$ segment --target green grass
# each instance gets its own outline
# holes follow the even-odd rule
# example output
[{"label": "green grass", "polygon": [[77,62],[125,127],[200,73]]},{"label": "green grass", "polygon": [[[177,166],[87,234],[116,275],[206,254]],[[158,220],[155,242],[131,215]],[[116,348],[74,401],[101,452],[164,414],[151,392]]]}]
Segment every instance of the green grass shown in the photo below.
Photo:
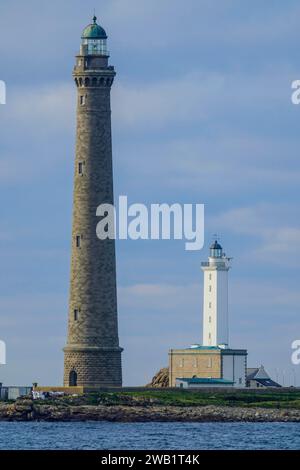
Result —
[{"label": "green grass", "polygon": [[300,409],[300,390],[294,389],[278,391],[274,390],[240,390],[224,391],[220,390],[206,391],[201,390],[197,391],[160,389],[152,389],[154,390],[103,392],[96,392],[77,397],[67,396],[59,398],[37,401],[36,404],[41,404],[58,405],[62,407],[88,405],[92,406],[103,405],[110,406],[117,405],[140,406],[177,406],[181,407],[194,406],[205,406],[209,405],[222,406],[249,407],[271,408],[278,409]]},{"label": "green grass", "polygon": [[109,406],[116,405],[143,406],[160,405],[169,406],[204,406],[208,405],[223,406],[253,407],[270,408],[293,408],[300,409],[300,391],[295,390],[291,391],[276,392],[272,391],[260,392],[251,391],[253,390],[229,392],[220,392],[188,391],[180,390],[176,391],[172,390],[156,390],[152,391],[111,392],[93,393],[88,395],[84,398],[86,403],[90,405],[105,404]]}]

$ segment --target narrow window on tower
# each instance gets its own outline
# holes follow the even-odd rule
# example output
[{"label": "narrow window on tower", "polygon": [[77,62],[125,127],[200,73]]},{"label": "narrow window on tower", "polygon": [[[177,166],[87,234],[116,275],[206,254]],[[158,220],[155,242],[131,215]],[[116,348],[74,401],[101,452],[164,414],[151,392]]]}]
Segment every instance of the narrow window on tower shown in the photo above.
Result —
[{"label": "narrow window on tower", "polygon": [[79,175],[83,175],[83,162],[78,162],[78,173]]},{"label": "narrow window on tower", "polygon": [[211,316],[209,316],[209,323],[211,323]]},{"label": "narrow window on tower", "polygon": [[213,307],[212,306],[212,303],[210,301],[209,303],[209,308]]},{"label": "narrow window on tower", "polygon": [[80,104],[81,106],[85,105],[85,95],[80,95]]},{"label": "narrow window on tower", "polygon": [[209,280],[212,280],[212,276],[213,275],[209,274]]},{"label": "narrow window on tower", "polygon": [[74,309],[74,321],[77,321],[78,319],[79,314],[79,310],[78,309]]},{"label": "narrow window on tower", "polygon": [[209,287],[209,292],[213,291],[212,290],[211,284]]},{"label": "narrow window on tower", "polygon": [[77,235],[76,238],[76,247],[79,248],[81,247],[81,235]]},{"label": "narrow window on tower", "polygon": [[209,333],[209,339],[211,339],[211,333]]}]

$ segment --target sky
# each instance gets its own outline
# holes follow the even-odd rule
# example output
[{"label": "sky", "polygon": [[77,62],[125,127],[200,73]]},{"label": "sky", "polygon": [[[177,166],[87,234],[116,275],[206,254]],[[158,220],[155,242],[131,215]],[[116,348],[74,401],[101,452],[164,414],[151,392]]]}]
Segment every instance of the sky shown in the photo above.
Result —
[{"label": "sky", "polygon": [[0,338],[7,344],[7,364],[0,367],[0,382],[11,385],[24,385],[33,383],[60,385],[62,381],[69,289],[73,165],[75,148],[75,115],[76,91],[72,77],[75,55],[79,51],[81,32],[91,21],[95,8],[98,21],[107,31],[110,63],[116,67],[117,75],[112,91],[112,118],[115,197],[126,194],[130,203],[205,203],[205,247],[200,251],[185,251],[184,241],[117,241],[117,271],[120,344],[123,348],[124,385],[142,385],[148,383],[155,372],[168,364],[168,350],[201,342],[203,275],[199,264],[206,259],[213,234],[217,233],[226,253],[233,257],[229,278],[230,347],[248,349],[248,366],[253,367],[263,364],[273,378],[286,385],[300,385],[300,367],[291,363],[291,342],[300,338],[300,247],[300,193],[300,107],[291,103],[291,82],[300,78],[299,45],[299,1],[191,0],[71,0],[44,2],[33,0],[0,0],[0,77],[7,85],[7,105],[0,105]]}]

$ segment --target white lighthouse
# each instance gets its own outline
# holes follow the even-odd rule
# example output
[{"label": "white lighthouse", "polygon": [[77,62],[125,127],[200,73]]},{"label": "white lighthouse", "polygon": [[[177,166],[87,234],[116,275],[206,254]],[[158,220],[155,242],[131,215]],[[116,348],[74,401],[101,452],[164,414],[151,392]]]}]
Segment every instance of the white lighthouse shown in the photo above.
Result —
[{"label": "white lighthouse", "polygon": [[194,343],[189,348],[181,349],[170,349],[169,354],[169,382],[170,386],[190,388],[209,387],[237,387],[242,388],[246,386],[247,355],[247,349],[233,349],[229,347],[228,304],[228,272],[230,268],[230,258],[227,257],[217,240],[210,247],[210,254],[207,262],[202,262],[201,266],[204,273],[204,295],[203,318],[203,344]]},{"label": "white lighthouse", "polygon": [[207,262],[202,262],[201,267],[204,273],[204,285],[203,308],[203,346],[217,346],[228,347],[229,340],[228,333],[228,272],[230,268],[229,263],[229,258],[226,257],[220,244],[216,241],[210,246],[210,255]]}]

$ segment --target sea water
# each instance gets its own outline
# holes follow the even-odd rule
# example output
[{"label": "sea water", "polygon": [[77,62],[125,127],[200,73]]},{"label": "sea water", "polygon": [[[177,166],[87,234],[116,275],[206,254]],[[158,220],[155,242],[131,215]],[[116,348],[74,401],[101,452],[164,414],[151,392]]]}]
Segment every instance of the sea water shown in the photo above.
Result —
[{"label": "sea water", "polygon": [[166,423],[122,423],[100,422],[58,422],[54,423],[38,422],[0,422],[0,449],[47,449],[118,450],[134,450],[143,449],[148,450],[155,449],[159,450],[218,449],[300,449],[300,423],[184,423],[180,422]]}]

